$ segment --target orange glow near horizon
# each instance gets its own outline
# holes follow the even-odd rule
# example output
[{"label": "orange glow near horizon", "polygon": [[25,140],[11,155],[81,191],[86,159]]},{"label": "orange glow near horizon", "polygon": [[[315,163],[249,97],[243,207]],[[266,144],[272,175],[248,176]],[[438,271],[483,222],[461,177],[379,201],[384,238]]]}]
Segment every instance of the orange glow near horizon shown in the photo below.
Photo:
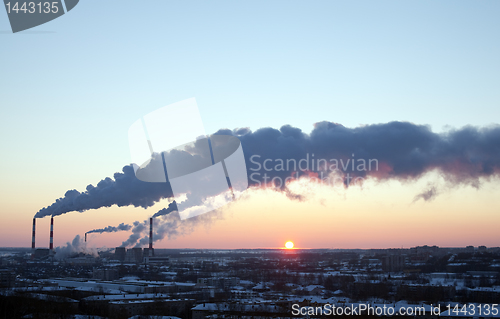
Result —
[{"label": "orange glow near horizon", "polygon": [[288,249],[293,249],[294,247],[294,243],[291,241],[289,241],[285,243],[285,248]]},{"label": "orange glow near horizon", "polygon": [[[414,201],[414,197],[436,177],[432,176],[412,183],[395,181],[383,182],[366,181],[362,186],[353,186],[346,189],[299,182],[288,185],[292,192],[303,195],[303,200],[292,200],[283,193],[261,189],[249,189],[238,199],[202,222],[191,223],[189,227],[174,229],[161,240],[154,242],[155,248],[234,249],[250,249],[272,247],[286,249],[283,240],[299,243],[300,248],[325,249],[386,248],[406,248],[423,245],[437,245],[443,247],[464,247],[468,245],[496,247],[500,239],[497,226],[500,221],[497,209],[500,200],[496,197],[499,179],[483,183],[480,191],[468,186],[451,188],[430,201]],[[73,212],[56,217],[54,221],[54,246],[64,246],[78,235],[82,238],[87,231],[108,226],[115,226],[122,222],[131,225],[136,221],[143,222],[160,209],[168,206],[169,201],[165,200],[148,209],[116,206],[86,211],[82,213]],[[45,204],[38,201],[23,201],[15,197],[6,197],[2,210],[15,212],[4,216],[0,225],[0,245],[6,247],[31,247],[32,215]],[[131,232],[122,232],[88,235],[87,247],[117,247],[130,236]],[[36,246],[41,248],[49,246],[50,217],[37,219]],[[148,236],[146,231],[141,236]]]}]

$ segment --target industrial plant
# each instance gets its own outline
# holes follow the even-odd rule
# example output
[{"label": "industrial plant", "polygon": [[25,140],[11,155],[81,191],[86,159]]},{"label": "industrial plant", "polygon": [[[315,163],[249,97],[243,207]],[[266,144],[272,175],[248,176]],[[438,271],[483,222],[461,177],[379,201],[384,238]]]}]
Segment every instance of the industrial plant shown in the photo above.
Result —
[{"label": "industrial plant", "polygon": [[[36,219],[33,218],[32,249],[5,249],[1,251],[0,288],[0,308],[7,318],[160,318],[262,318],[323,318],[326,314],[311,315],[310,309],[335,309],[342,311],[366,306],[368,310],[361,313],[364,317],[375,316],[385,318],[395,315],[373,315],[368,311],[388,305],[396,312],[412,309],[412,313],[405,313],[405,318],[442,317],[478,318],[471,313],[446,313],[446,309],[471,304],[478,308],[496,304],[500,298],[500,248],[475,247],[445,248],[434,246],[420,246],[407,249],[372,249],[366,250],[302,249],[192,250],[191,249],[153,249],[153,218],[149,218],[149,244],[145,247],[103,249],[94,256],[83,251],[62,257],[57,255],[58,248],[54,248],[54,218],[51,216],[49,248],[36,248]],[[441,316],[431,314],[436,307],[441,308]],[[490,313],[489,318],[500,318],[500,314]]]}]

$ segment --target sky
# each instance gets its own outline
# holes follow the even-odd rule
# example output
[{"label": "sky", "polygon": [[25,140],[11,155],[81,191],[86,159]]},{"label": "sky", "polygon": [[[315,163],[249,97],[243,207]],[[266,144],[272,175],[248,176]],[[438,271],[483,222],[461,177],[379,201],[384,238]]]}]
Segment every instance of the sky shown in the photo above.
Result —
[{"label": "sky", "polygon": [[[247,127],[254,131],[263,127],[279,128],[286,123],[311,133],[314,123],[325,121],[335,122],[351,128],[393,121],[404,121],[429,126],[434,133],[467,126],[488,127],[500,121],[500,41],[498,36],[500,5],[497,1],[432,1],[407,2],[389,1],[159,1],[148,3],[112,0],[82,0],[72,11],[50,23],[12,35],[5,10],[0,13],[0,136],[2,175],[0,182],[0,246],[29,247],[31,237],[31,221],[34,214],[71,189],[83,191],[88,184],[95,184],[130,163],[127,132],[131,124],[142,116],[163,106],[192,97],[196,98],[206,132]],[[500,236],[493,226],[499,223],[498,178],[485,179],[478,189],[467,185],[450,186],[433,201],[414,201],[414,197],[431,182],[445,183],[436,171],[414,182],[390,181],[386,182],[368,181],[359,188],[310,190],[311,186],[295,185],[312,194],[304,201],[292,200],[280,193],[252,189],[240,200],[224,208],[214,222],[197,225],[189,233],[156,243],[157,248],[239,248],[282,247],[287,240],[293,240],[297,248],[375,248],[423,245],[457,246],[474,245],[500,246]],[[114,207],[67,214],[56,219],[55,246],[62,245],[88,230],[146,219],[168,203],[164,201],[150,208]],[[123,233],[92,235],[89,244],[98,247],[117,247],[129,234]],[[38,220],[38,247],[48,246],[49,218]]]}]

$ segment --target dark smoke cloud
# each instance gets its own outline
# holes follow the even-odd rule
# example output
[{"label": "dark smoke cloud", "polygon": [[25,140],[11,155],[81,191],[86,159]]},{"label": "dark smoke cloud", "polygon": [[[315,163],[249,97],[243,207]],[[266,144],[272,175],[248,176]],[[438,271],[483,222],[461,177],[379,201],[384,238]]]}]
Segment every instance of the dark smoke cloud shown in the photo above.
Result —
[{"label": "dark smoke cloud", "polygon": [[[440,134],[432,132],[429,127],[405,122],[392,122],[385,124],[368,125],[356,128],[347,128],[341,125],[329,122],[321,122],[316,124],[310,135],[306,135],[299,129],[284,125],[280,130],[266,128],[239,137],[242,142],[250,176],[258,166],[249,161],[252,155],[261,155],[260,165],[266,159],[272,159],[274,164],[277,159],[304,159],[308,154],[316,159],[342,159],[345,163],[351,159],[345,170],[339,164],[341,172],[363,177],[370,176],[379,179],[415,179],[432,170],[439,170],[450,182],[468,184],[477,186],[481,177],[490,177],[498,174],[500,166],[500,125],[484,128],[467,127],[457,130],[453,130]],[[378,170],[358,170],[357,166],[361,159],[368,163],[369,159],[376,159],[378,163]],[[272,177],[277,176],[285,178],[291,171],[273,171],[266,174]],[[221,131],[217,134],[230,134],[230,131]],[[311,171],[320,172],[324,169],[315,168]],[[256,173],[266,173],[263,167]],[[354,158],[356,164],[353,170],[351,165]]]},{"label": "dark smoke cloud", "polygon": [[168,205],[168,208],[164,208],[160,210],[152,216],[154,218],[165,215],[169,214],[174,211],[178,211],[177,206],[175,201],[174,201]]},{"label": "dark smoke cloud", "polygon": [[133,226],[126,224],[122,223],[117,226],[108,226],[104,228],[96,229],[86,232],[87,233],[99,233],[110,232],[127,231],[131,229],[132,227]]},{"label": "dark smoke cloud", "polygon": [[127,247],[135,244],[141,237],[142,232],[146,231],[147,229],[148,222],[146,221],[142,222],[136,221],[133,223],[134,227],[132,229],[132,233],[128,239],[121,244],[122,247]]},{"label": "dark smoke cloud", "polygon": [[[257,186],[278,177],[283,180],[291,175],[300,176],[314,174],[333,173],[329,162],[326,167],[309,167],[308,171],[275,170],[276,161],[291,159],[298,161],[308,156],[329,161],[333,159],[341,160],[345,167],[340,166],[338,171],[344,179],[344,184],[348,186],[345,176],[349,174],[353,177],[369,177],[381,180],[395,179],[404,180],[415,180],[430,171],[438,171],[450,184],[466,184],[479,187],[481,178],[489,178],[498,175],[500,164],[500,126],[495,126],[480,128],[469,126],[439,134],[432,132],[428,126],[418,125],[406,122],[394,122],[350,128],[332,122],[321,122],[315,124],[313,131],[309,134],[303,133],[300,129],[287,125],[279,129],[265,128],[252,132],[248,129],[220,130],[215,135],[236,135],[241,141],[246,159],[250,185]],[[96,186],[89,185],[85,191],[70,190],[51,205],[40,210],[34,217],[56,216],[73,211],[82,212],[86,210],[112,206],[133,206],[147,208],[164,198],[173,198],[169,183],[149,183],[138,180],[135,176],[132,166],[125,166],[122,173],[116,173],[113,179],[108,177],[99,182]],[[196,144],[190,153],[177,150],[165,154],[165,158],[172,163],[205,163],[207,154],[202,151],[196,152]],[[260,165],[266,159],[271,160],[272,171],[266,171],[262,164],[260,168],[250,160],[253,155],[260,155]],[[357,166],[363,159],[366,163],[371,159],[377,160],[377,169],[367,170],[359,170]],[[223,151],[224,145],[212,145],[215,151]],[[300,199],[300,195],[287,193],[288,197]],[[154,163],[160,157],[156,156],[150,163]],[[286,190],[286,185],[281,185],[280,190]],[[356,166],[351,165],[355,159]]]},{"label": "dark smoke cloud", "polygon": [[41,218],[47,216],[55,216],[64,214],[68,212],[75,211],[82,212],[91,209],[95,209],[103,207],[109,207],[115,205],[120,206],[131,206],[147,208],[153,205],[161,199],[171,197],[172,195],[171,189],[168,183],[153,183],[143,182],[137,179],[132,166],[128,165],[122,168],[123,173],[114,173],[114,179],[107,177],[99,182],[96,186],[88,185],[85,192],[80,192],[76,190],[70,190],[66,192],[64,196],[56,200],[53,204],[38,211],[34,218]]}]

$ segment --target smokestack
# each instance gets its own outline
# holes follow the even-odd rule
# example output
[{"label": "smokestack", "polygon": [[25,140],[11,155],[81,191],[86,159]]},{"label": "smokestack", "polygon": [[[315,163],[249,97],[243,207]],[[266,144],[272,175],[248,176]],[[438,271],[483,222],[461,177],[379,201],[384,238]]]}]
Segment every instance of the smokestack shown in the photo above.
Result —
[{"label": "smokestack", "polygon": [[54,221],[53,217],[51,217],[50,234],[50,241],[49,248],[52,253],[53,250],[53,225]]},{"label": "smokestack", "polygon": [[85,242],[87,242],[87,233],[85,233]]},{"label": "smokestack", "polygon": [[36,224],[36,218],[33,218],[33,222],[32,237],[32,250],[35,250],[35,240]]},{"label": "smokestack", "polygon": [[153,219],[151,216],[150,221],[150,226],[149,243],[149,256],[152,257],[153,255]]}]

